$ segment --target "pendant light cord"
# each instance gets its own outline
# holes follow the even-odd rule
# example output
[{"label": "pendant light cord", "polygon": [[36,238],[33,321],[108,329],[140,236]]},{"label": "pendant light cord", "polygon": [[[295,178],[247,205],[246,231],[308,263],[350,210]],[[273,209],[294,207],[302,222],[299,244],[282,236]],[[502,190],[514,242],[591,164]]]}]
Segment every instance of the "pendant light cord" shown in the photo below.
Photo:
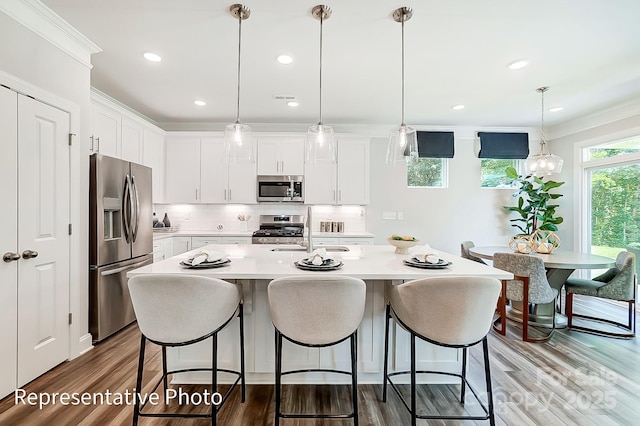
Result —
[{"label": "pendant light cord", "polygon": [[545,135],[544,128],[544,92],[547,90],[543,88],[541,91],[541,153],[545,155],[546,145]]},{"label": "pendant light cord", "polygon": [[240,82],[241,60],[240,61],[241,53],[241,26],[243,18],[243,12],[241,7],[238,13],[239,28],[238,45],[238,56],[237,79],[237,105],[236,124],[240,123],[239,119],[240,99]]},{"label": "pendant light cord", "polygon": [[402,31],[401,42],[402,46],[401,51],[401,70],[402,74],[401,83],[401,95],[402,103],[401,101],[402,106],[401,111],[401,126],[405,126],[405,66],[405,62],[404,39],[404,32],[405,14],[403,10],[402,14],[401,25]]},{"label": "pendant light cord", "polygon": [[320,42],[319,65],[319,121],[318,125],[322,125],[322,76],[323,54],[322,56],[323,48],[323,24],[325,12],[323,6],[320,12]]}]

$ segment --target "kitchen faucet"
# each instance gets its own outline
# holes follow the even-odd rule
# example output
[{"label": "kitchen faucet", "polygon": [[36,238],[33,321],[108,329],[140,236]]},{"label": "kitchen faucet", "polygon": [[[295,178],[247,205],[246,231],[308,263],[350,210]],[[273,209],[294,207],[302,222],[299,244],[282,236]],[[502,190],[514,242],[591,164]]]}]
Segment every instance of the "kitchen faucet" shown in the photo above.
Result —
[{"label": "kitchen faucet", "polygon": [[307,214],[306,226],[307,230],[307,250],[308,254],[313,252],[312,230],[312,207],[308,205]]}]

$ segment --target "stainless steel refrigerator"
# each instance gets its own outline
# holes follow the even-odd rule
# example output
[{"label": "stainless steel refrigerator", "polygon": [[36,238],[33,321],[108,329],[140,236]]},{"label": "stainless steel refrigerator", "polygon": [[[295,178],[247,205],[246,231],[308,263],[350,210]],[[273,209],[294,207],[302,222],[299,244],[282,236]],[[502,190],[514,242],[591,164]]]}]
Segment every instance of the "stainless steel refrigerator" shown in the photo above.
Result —
[{"label": "stainless steel refrigerator", "polygon": [[94,153],[90,158],[90,201],[89,274],[90,278],[89,297],[89,326],[94,342],[100,341],[134,321],[135,317],[128,290],[126,273],[134,269],[152,263],[153,258],[152,207],[152,172],[150,168],[134,163]]}]

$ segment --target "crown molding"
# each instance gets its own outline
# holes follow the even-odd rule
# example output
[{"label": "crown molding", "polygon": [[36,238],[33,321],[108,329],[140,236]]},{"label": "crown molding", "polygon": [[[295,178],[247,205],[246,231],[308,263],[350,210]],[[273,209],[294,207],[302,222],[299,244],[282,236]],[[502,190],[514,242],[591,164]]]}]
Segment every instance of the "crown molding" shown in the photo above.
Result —
[{"label": "crown molding", "polygon": [[0,1],[0,11],[4,13],[72,57],[86,67],[92,69],[91,55],[103,51],[100,47],[95,44],[38,0],[22,0],[18,1]]}]

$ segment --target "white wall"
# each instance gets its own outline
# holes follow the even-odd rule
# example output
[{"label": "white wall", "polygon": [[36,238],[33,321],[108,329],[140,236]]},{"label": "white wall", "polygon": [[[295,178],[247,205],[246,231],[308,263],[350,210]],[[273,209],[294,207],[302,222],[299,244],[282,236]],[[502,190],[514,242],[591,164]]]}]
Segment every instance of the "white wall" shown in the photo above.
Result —
[{"label": "white wall", "polygon": [[[384,243],[386,237],[394,233],[412,235],[436,248],[452,253],[460,253],[460,242],[471,239],[477,245],[505,245],[515,229],[510,226],[508,213],[501,206],[514,204],[511,189],[480,188],[480,160],[477,156],[478,142],[475,137],[476,131],[530,131],[530,150],[537,150],[537,132],[532,129],[495,128],[489,129],[450,128],[455,134],[455,157],[449,160],[449,188],[407,188],[406,168],[385,165],[385,157],[388,138],[372,138],[371,155],[371,202],[367,210],[368,231],[376,234],[376,243]],[[404,220],[382,220],[383,212],[403,212]]]}]

